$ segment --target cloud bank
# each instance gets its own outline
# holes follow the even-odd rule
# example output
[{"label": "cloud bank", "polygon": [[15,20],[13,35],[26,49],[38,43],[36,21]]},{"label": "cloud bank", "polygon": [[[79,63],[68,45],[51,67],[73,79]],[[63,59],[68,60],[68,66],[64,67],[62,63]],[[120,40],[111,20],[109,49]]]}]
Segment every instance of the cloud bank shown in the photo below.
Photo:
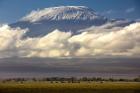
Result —
[{"label": "cloud bank", "polygon": [[26,36],[26,32],[29,31],[28,29],[12,28],[7,25],[4,25],[0,27],[0,58],[15,57],[100,57],[98,58],[107,57],[139,57],[140,55],[140,23],[138,22],[125,27],[121,27],[117,28],[116,27],[108,28],[106,27],[111,25],[107,24],[103,26],[93,27],[85,30],[78,35],[74,35],[70,32],[64,32],[57,30],[53,31],[50,33],[44,36],[31,38],[32,37],[23,37]]}]

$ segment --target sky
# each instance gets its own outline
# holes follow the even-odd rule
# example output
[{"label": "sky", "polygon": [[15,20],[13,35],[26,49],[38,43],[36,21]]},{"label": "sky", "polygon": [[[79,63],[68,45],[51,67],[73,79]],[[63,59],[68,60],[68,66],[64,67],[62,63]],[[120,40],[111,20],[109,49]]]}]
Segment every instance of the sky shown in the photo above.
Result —
[{"label": "sky", "polygon": [[13,23],[17,21],[24,16],[29,13],[33,10],[42,9],[47,7],[60,6],[65,6],[69,5],[74,6],[85,6],[89,7],[93,9],[98,13],[100,13],[100,14],[110,18],[123,18],[133,20],[139,19],[140,17],[140,0],[0,0],[0,23]]},{"label": "sky", "polygon": [[[0,78],[3,76],[8,77],[17,76],[23,76],[25,73],[25,76],[41,76],[43,75],[48,76],[51,74],[43,74],[46,73],[51,73],[54,75],[62,76],[62,74],[74,75],[76,71],[76,73],[82,73],[80,72],[86,73],[85,76],[90,72],[95,73],[99,72],[103,73],[132,74],[139,75],[140,69],[139,67],[140,65],[139,61],[140,55],[140,0],[0,0]],[[67,29],[65,32],[59,29],[53,30],[47,34],[46,26],[45,24],[45,28],[46,32],[42,32],[46,35],[41,35],[36,37],[32,37],[28,36],[28,32],[40,32],[43,27],[41,26],[36,26],[41,24],[36,23],[42,21],[29,22],[34,25],[39,29],[33,28],[33,31],[27,26],[25,30],[25,28],[13,27],[8,24],[16,23],[20,19],[24,17],[34,10],[38,10],[31,13],[31,19],[40,19],[47,11],[43,8],[53,7],[55,6],[86,6],[91,8],[99,14],[112,19],[120,18],[132,20],[139,20],[139,21],[132,21],[123,27],[121,24],[125,24],[126,20],[116,21],[112,22],[108,21],[100,26],[96,26],[94,25],[88,28],[84,29],[78,34],[74,34]],[[81,74],[77,74],[77,76],[81,76]],[[53,11],[54,15],[57,13]],[[23,23],[24,26],[24,20]]]}]

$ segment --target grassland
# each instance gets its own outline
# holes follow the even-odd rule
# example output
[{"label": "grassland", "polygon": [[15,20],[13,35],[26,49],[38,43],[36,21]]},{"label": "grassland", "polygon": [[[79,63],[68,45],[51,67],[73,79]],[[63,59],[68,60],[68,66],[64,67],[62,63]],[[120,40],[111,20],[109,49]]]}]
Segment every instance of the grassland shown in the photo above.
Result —
[{"label": "grassland", "polygon": [[24,82],[20,83],[14,82],[9,82],[5,83],[0,83],[0,93],[140,93],[140,83],[136,82],[102,82],[104,83],[98,82],[89,82],[91,83],[86,82],[76,83],[58,83],[42,82]]}]

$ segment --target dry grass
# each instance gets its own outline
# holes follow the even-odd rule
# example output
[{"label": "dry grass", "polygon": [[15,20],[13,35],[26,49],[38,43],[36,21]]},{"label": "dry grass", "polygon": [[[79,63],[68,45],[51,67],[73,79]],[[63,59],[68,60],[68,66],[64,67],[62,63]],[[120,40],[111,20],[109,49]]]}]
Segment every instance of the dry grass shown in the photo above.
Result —
[{"label": "dry grass", "polygon": [[76,83],[57,83],[41,82],[27,82],[21,83],[12,82],[8,83],[0,83],[0,93],[140,93],[140,83],[134,82],[103,82],[105,83],[96,82],[86,83],[88,82]]}]

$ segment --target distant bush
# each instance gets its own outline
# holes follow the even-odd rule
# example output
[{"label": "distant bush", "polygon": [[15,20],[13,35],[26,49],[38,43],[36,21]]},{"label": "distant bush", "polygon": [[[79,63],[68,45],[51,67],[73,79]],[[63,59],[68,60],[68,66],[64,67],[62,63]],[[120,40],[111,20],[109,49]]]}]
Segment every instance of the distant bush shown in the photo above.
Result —
[{"label": "distant bush", "polygon": [[64,82],[71,83],[79,83],[83,81],[86,82],[96,81],[94,82],[99,81],[107,81],[114,82],[118,81],[129,82],[140,82],[140,77],[139,77],[132,79],[121,79],[123,78],[118,79],[110,78],[106,79],[108,78],[94,77],[90,78],[88,77],[84,77],[80,78],[72,77],[67,78],[61,77],[50,77],[46,78],[38,78],[40,79],[36,78],[13,78],[2,80],[3,83],[8,82],[20,82],[31,81],[35,82],[40,81],[48,81],[52,83],[55,82],[60,83],[58,82],[62,83],[66,83]]}]

